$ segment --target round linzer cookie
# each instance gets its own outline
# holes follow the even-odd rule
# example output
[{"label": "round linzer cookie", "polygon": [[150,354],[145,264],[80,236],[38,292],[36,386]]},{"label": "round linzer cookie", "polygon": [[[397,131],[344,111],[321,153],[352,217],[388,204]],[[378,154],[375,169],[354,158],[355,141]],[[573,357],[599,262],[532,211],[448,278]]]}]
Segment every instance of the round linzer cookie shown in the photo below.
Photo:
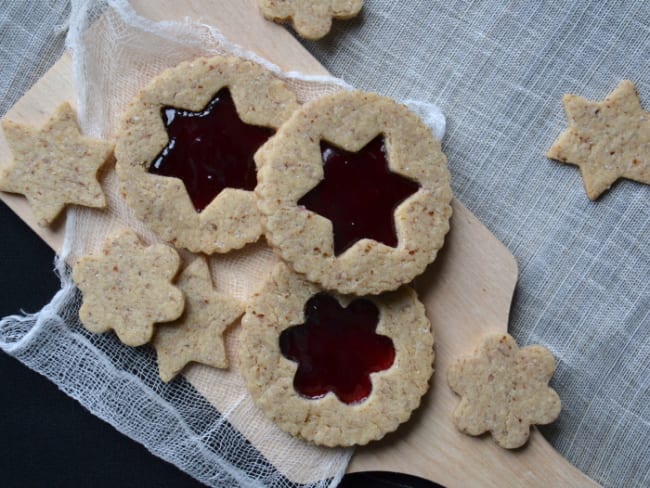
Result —
[{"label": "round linzer cookie", "polygon": [[282,126],[272,141],[262,146],[255,157],[258,167],[257,204],[263,214],[267,240],[294,269],[325,288],[343,293],[374,294],[394,289],[410,281],[434,260],[449,228],[452,194],[445,156],[429,128],[413,113],[393,100],[376,94],[345,91],[307,103]]},{"label": "round linzer cookie", "polygon": [[127,108],[118,134],[115,152],[121,191],[139,218],[163,239],[193,252],[220,253],[239,248],[258,239],[262,230],[253,192],[257,179],[253,155],[298,106],[295,94],[279,79],[257,64],[236,58],[213,57],[186,62],[164,72],[152,81]]},{"label": "round linzer cookie", "polygon": [[364,298],[329,293],[290,270],[285,264],[279,263],[260,292],[250,300],[243,318],[240,339],[240,369],[255,402],[281,429],[303,439],[325,446],[361,445],[379,439],[409,418],[412,411],[419,406],[422,395],[428,390],[434,356],[432,331],[423,306],[418,300],[414,291],[407,287],[381,295]]}]

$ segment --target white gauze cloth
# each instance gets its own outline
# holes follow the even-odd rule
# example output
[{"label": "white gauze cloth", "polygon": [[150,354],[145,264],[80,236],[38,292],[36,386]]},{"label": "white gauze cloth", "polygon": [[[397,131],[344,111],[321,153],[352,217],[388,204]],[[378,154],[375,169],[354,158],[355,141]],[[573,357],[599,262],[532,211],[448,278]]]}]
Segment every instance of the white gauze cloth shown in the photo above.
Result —
[{"label": "white gauze cloth", "polygon": [[[301,484],[317,487],[336,486],[345,471],[353,449],[325,449],[302,442],[280,431],[255,407],[238,372],[236,363],[237,327],[233,328],[226,338],[231,369],[219,370],[192,364],[182,376],[166,385],[159,380],[153,348],[130,348],[121,344],[113,334],[90,335],[77,320],[81,296],[71,281],[69,267],[79,256],[99,250],[108,234],[125,225],[134,229],[149,243],[160,241],[137,219],[118,194],[116,176],[111,169],[102,181],[109,202],[107,210],[69,208],[64,248],[56,266],[62,281],[62,289],[38,315],[7,317],[0,322],[0,347],[47,377],[92,412],[155,453],[210,486],[261,486],[286,487]],[[113,137],[122,111],[131,98],[158,73],[187,59],[218,54],[235,55],[259,62],[285,80],[303,102],[350,86],[338,79],[282,72],[269,62],[228,42],[215,27],[189,22],[154,22],[138,16],[125,0],[91,1],[73,0],[67,45],[72,51],[79,120],[84,133],[97,137]],[[216,289],[244,300],[259,287],[276,259],[264,243],[256,243],[236,252],[209,258]],[[445,119],[434,105],[412,101],[406,103],[424,119],[438,139],[443,137]]]}]

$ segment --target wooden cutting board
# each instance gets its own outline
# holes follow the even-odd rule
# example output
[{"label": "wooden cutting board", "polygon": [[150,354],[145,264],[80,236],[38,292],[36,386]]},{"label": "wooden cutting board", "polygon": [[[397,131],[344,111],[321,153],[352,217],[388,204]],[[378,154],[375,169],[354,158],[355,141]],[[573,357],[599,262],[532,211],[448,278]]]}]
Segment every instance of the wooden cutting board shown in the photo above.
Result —
[{"label": "wooden cutting board", "polygon": [[[453,360],[472,351],[486,332],[507,332],[509,308],[517,278],[517,266],[513,256],[460,202],[454,201],[452,229],[438,258],[415,283],[433,325],[436,342],[436,370],[431,389],[410,421],[382,440],[356,450],[349,468],[350,472],[371,470],[394,471],[417,475],[450,486],[531,486],[598,486],[559,455],[535,429],[526,448],[513,451],[502,450],[487,436],[476,438],[465,436],[456,431],[451,422],[451,414],[458,401],[446,384],[446,370]],[[296,70],[309,74],[327,74],[326,70],[282,27],[264,21],[257,11],[254,0],[194,0],[185,2],[136,0],[132,3],[139,13],[154,20],[174,20],[189,17],[218,27],[228,39],[268,59],[287,71]],[[53,110],[64,100],[74,102],[76,96],[72,80],[70,56],[66,54],[6,115],[8,119],[36,125],[42,125]],[[60,250],[63,240],[63,225],[61,221],[52,229],[39,229],[23,196],[0,193],[0,198],[55,250]],[[0,165],[11,157],[3,134],[0,130]]]}]

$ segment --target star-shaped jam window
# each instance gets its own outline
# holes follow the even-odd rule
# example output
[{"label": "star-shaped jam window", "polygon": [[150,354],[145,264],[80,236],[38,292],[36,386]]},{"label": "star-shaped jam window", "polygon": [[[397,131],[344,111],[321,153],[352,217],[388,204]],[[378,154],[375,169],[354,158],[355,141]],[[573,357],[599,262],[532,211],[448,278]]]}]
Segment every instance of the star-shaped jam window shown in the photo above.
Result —
[{"label": "star-shaped jam window", "polygon": [[166,106],[161,109],[161,115],[170,141],[152,163],[149,169],[150,173],[165,176],[175,177],[182,180],[197,212],[206,208],[219,193],[227,188],[241,189],[251,191],[255,188],[257,181],[255,163],[253,157],[256,151],[275,132],[271,129],[245,123],[240,119],[228,88],[222,88],[203,110],[197,112]]},{"label": "star-shaped jam window", "polygon": [[51,225],[67,204],[74,204],[98,208],[104,207],[106,203],[103,191],[98,181],[98,171],[108,160],[112,154],[114,144],[81,135],[77,124],[75,111],[67,102],[58,107],[56,111],[43,127],[39,129],[6,120],[1,124],[14,159],[9,165],[0,170],[0,190],[25,195],[40,226]]},{"label": "star-shaped jam window", "polygon": [[280,335],[280,350],[284,357],[299,364],[294,378],[294,387],[298,393],[307,398],[314,399],[322,397],[332,391],[341,401],[347,404],[359,403],[370,395],[372,388],[370,374],[388,369],[392,366],[395,356],[395,351],[392,339],[375,333],[379,317],[379,310],[373,302],[365,299],[354,300],[345,308],[341,306],[336,298],[326,293],[318,293],[309,299],[305,306],[305,323],[286,328]]},{"label": "star-shaped jam window", "polygon": [[563,162],[579,166],[587,194],[591,200],[595,200],[617,180],[622,177],[650,185],[650,113],[642,109],[635,87],[631,81],[625,79],[601,102],[591,101],[579,96],[567,94],[562,98],[569,126],[556,140],[547,153],[547,157]]},{"label": "star-shaped jam window", "polygon": [[394,220],[394,211],[400,204],[419,189],[419,184],[389,169],[384,138],[381,134],[375,138],[358,152],[349,152],[324,141],[320,144],[325,173],[319,184],[299,199],[298,204],[330,220],[333,226],[334,250],[337,257],[361,239],[368,238],[392,247],[397,247],[398,241]]}]

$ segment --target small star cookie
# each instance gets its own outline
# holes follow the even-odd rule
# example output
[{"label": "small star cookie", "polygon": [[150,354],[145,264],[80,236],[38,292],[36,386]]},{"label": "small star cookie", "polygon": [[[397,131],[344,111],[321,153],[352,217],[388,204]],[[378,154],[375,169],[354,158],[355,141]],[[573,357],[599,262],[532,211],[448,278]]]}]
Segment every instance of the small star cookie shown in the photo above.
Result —
[{"label": "small star cookie", "polygon": [[79,312],[80,320],[89,331],[99,334],[113,329],[121,341],[128,346],[140,346],[150,341],[153,334],[153,323],[173,321],[180,316],[184,307],[183,292],[171,283],[177,272],[180,264],[180,258],[174,249],[165,245],[145,246],[131,229],[125,229],[107,239],[102,254],[81,257],[73,268],[73,279],[83,294],[83,302]]},{"label": "small star cookie", "polygon": [[331,30],[332,18],[341,19],[349,19],[357,15],[363,6],[363,0],[258,0],[259,8],[265,18],[279,23],[291,20],[294,28],[299,35],[306,39],[316,40],[325,36]]},{"label": "small star cookie", "polygon": [[63,103],[56,111],[46,124],[39,129],[6,120],[1,123],[14,158],[12,162],[0,171],[0,190],[25,195],[30,204],[40,226],[46,226],[52,223],[67,204],[76,204],[90,207],[101,208],[106,205],[105,197],[97,178],[98,171],[111,155],[113,147],[111,143],[82,136],[79,131],[74,110],[68,103]]},{"label": "small star cookie", "polygon": [[632,82],[624,79],[602,102],[591,101],[576,95],[566,94],[563,99],[564,108],[570,125],[557,139],[547,153],[547,157],[562,162],[576,165],[580,168],[588,197],[594,201],[617,180],[622,177],[650,185],[650,113],[642,109],[638,95]]},{"label": "small star cookie", "polygon": [[453,414],[453,422],[461,432],[475,436],[489,431],[500,446],[510,450],[524,445],[529,437],[530,426],[534,424],[548,424],[556,419],[561,409],[561,401],[556,392],[547,385],[555,369],[555,360],[546,348],[537,345],[520,348],[509,334],[493,334],[486,337],[482,345],[474,356],[460,359],[448,369],[448,382],[452,390],[461,396],[461,401]]},{"label": "small star cookie", "polygon": [[197,258],[181,273],[176,284],[184,293],[186,300],[185,311],[179,319],[168,324],[158,326],[152,343],[156,350],[160,376],[163,381],[168,382],[176,376],[190,361],[199,362],[217,368],[228,368],[223,336],[225,329],[241,316],[244,310],[243,304],[225,294],[214,291],[207,262],[204,258]]}]

